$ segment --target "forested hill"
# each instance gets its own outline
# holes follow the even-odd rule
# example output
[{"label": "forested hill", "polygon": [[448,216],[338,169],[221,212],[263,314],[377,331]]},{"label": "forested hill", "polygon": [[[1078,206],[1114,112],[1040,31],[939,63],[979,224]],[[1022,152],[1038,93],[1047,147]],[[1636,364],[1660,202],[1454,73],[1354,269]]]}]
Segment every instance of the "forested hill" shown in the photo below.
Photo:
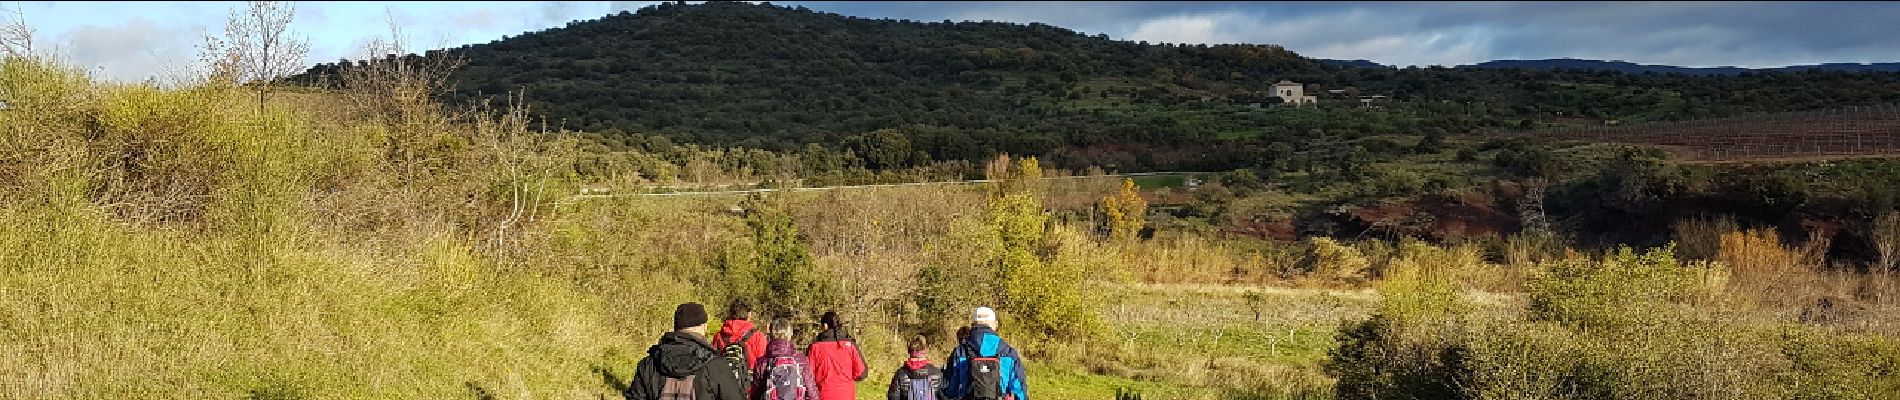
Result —
[{"label": "forested hill", "polygon": [[[1067,139],[1062,134],[1112,135],[1094,114],[1063,110],[1052,100],[1085,94],[1084,86],[1103,77],[1131,77],[1143,81],[1179,78],[1205,85],[1259,86],[1262,80],[1321,73],[1319,64],[1273,45],[1161,46],[1115,41],[1042,24],[920,22],[869,19],[769,5],[713,2],[696,5],[663,4],[459,49],[470,62],[455,79],[460,96],[493,96],[522,88],[535,109],[573,129],[664,132],[678,140],[763,146],[839,140],[842,136],[913,124],[972,130],[982,141],[1005,140],[1026,148],[1049,147]],[[336,64],[314,66],[310,73],[334,72]],[[1123,87],[1119,82],[1101,82],[1100,87]],[[1196,92],[1194,88],[1176,87],[1181,94]]]},{"label": "forested hill", "polygon": [[[1038,154],[1057,149],[1088,149],[1149,147],[1215,149],[1233,160],[1247,159],[1274,141],[1302,145],[1382,134],[1511,129],[1539,124],[1676,119],[1900,101],[1900,75],[1885,73],[1812,72],[1716,77],[1627,75],[1610,72],[1429,68],[1357,68],[1310,59],[1273,45],[1176,45],[1112,40],[1043,24],[868,19],[769,4],[710,2],[694,5],[667,3],[486,43],[428,53],[465,55],[468,65],[455,76],[452,100],[505,99],[508,92],[521,89],[535,112],[560,126],[631,140],[660,136],[676,141],[770,149],[876,142],[898,151],[870,164],[907,164],[926,159],[976,159],[1001,151]],[[1300,82],[1327,107],[1296,110],[1274,108],[1267,87],[1280,79]],[[317,65],[295,79],[309,83],[350,63]],[[1385,95],[1382,110],[1355,110],[1360,95]]]}]

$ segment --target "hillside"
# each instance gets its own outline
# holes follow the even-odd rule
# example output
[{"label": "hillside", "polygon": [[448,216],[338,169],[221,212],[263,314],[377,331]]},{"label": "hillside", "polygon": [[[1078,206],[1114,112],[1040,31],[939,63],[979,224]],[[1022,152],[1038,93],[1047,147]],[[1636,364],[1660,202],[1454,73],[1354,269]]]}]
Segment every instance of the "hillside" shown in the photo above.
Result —
[{"label": "hillside", "polygon": [[[696,5],[663,4],[486,43],[428,52],[431,57],[460,55],[469,65],[454,77],[453,101],[508,100],[504,93],[520,90],[537,114],[565,128],[598,133],[609,150],[639,147],[655,140],[774,150],[807,149],[807,143],[852,150],[874,169],[916,165],[928,160],[981,160],[997,152],[1046,155],[1061,167],[1113,166],[1123,169],[1228,169],[1253,166],[1273,143],[1289,143],[1298,154],[1319,151],[1309,147],[1379,135],[1498,131],[1545,125],[1671,120],[1900,101],[1900,73],[1804,72],[1714,77],[1504,69],[1418,68],[1392,69],[1351,68],[1352,62],[1312,60],[1273,45],[1178,45],[1120,41],[1042,24],[928,22],[857,18],[796,7],[714,2]],[[1327,110],[1281,110],[1264,91],[1279,79],[1304,83]],[[318,64],[295,80],[310,82],[346,67]],[[1357,111],[1359,95],[1386,95],[1381,109]]]}]

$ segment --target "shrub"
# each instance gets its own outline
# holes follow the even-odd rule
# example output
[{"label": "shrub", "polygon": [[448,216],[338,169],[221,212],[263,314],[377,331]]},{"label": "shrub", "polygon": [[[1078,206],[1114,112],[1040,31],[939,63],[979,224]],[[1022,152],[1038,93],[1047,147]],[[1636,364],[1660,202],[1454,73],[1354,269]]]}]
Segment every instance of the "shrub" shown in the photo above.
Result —
[{"label": "shrub", "polygon": [[1731,271],[1731,289],[1743,299],[1752,299],[1764,305],[1788,304],[1800,301],[1797,278],[1807,278],[1807,256],[1798,251],[1784,247],[1775,231],[1762,229],[1730,232],[1721,235],[1719,251],[1715,259]]},{"label": "shrub", "polygon": [[1723,236],[1740,229],[1732,217],[1724,216],[1694,218],[1677,221],[1671,225],[1674,239],[1677,244],[1677,258],[1685,260],[1715,260],[1721,248]]},{"label": "shrub", "polygon": [[1624,246],[1599,261],[1573,260],[1552,264],[1528,284],[1529,310],[1533,319],[1554,322],[1578,329],[1620,329],[1666,323],[1674,319],[1677,304],[1710,299],[1720,291],[1725,280],[1723,268],[1706,265],[1683,266],[1677,263],[1670,246],[1639,252]]},{"label": "shrub", "polygon": [[1308,238],[1308,244],[1311,250],[1303,269],[1308,279],[1316,279],[1322,282],[1352,284],[1363,284],[1369,277],[1371,262],[1357,249],[1340,243],[1329,237],[1316,236]]},{"label": "shrub", "polygon": [[1870,236],[1874,240],[1877,256],[1874,269],[1883,273],[1892,273],[1900,269],[1900,212],[1889,212],[1877,218]]},{"label": "shrub", "polygon": [[745,213],[745,221],[753,239],[753,253],[749,263],[740,262],[726,270],[727,278],[722,282],[714,283],[713,287],[726,286],[737,296],[748,299],[761,306],[768,315],[811,316],[820,314],[835,304],[832,295],[836,290],[832,279],[814,263],[809,249],[801,237],[791,217],[777,198],[753,197],[742,203],[741,208]]}]

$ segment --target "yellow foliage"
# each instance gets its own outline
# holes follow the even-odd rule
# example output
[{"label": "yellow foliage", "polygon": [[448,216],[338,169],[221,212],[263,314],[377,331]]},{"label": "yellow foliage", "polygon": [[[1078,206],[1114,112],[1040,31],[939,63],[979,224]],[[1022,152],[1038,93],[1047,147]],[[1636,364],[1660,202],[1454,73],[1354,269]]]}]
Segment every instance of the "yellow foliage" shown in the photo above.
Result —
[{"label": "yellow foliage", "polygon": [[1308,239],[1312,252],[1308,277],[1326,282],[1336,282],[1356,285],[1365,282],[1369,277],[1371,261],[1356,248],[1342,244],[1329,237],[1313,237]]},{"label": "yellow foliage", "polygon": [[1147,201],[1142,198],[1139,190],[1132,179],[1124,179],[1117,194],[1103,198],[1098,207],[1106,216],[1107,231],[1111,240],[1122,242],[1133,240],[1146,225],[1146,217]]},{"label": "yellow foliage", "polygon": [[1799,295],[1793,291],[1796,279],[1806,270],[1804,254],[1783,246],[1777,233],[1771,230],[1761,229],[1723,233],[1720,237],[1719,251],[1715,259],[1729,270],[1731,289],[1745,298],[1752,298],[1773,303],[1789,300]]}]

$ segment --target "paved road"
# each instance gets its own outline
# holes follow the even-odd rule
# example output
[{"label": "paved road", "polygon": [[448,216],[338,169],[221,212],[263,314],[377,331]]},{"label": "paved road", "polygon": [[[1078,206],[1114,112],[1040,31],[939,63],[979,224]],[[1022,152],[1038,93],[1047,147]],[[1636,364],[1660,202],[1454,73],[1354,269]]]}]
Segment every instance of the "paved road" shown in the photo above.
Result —
[{"label": "paved road", "polygon": [[[788,188],[782,189],[763,188],[757,189],[719,191],[697,191],[662,193],[589,194],[581,194],[570,196],[562,201],[574,201],[599,198],[632,197],[665,197],[735,195],[779,191],[818,191],[899,187],[957,185],[977,184],[997,182],[996,180],[984,179],[978,180],[884,184]],[[1192,175],[1213,174],[1209,172],[1150,172],[1142,173],[1055,177],[1043,178],[1052,180],[1152,176]]]}]

